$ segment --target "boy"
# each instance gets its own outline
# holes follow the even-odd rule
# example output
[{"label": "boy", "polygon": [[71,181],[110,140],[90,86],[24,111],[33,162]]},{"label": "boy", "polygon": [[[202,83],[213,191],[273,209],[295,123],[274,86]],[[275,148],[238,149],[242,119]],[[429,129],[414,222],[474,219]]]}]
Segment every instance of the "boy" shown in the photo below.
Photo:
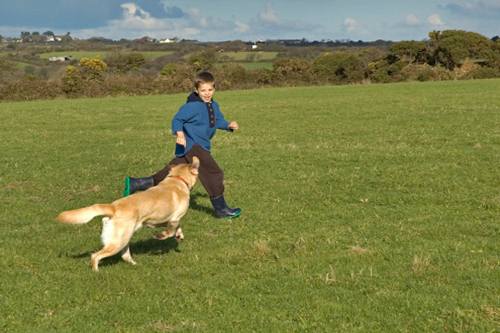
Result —
[{"label": "boy", "polygon": [[231,218],[238,217],[242,211],[238,208],[229,208],[225,202],[224,195],[223,172],[213,158],[210,152],[211,144],[210,140],[215,134],[217,128],[230,131],[238,130],[239,126],[236,121],[226,122],[217,103],[212,99],[215,91],[215,79],[211,73],[205,71],[198,73],[194,81],[195,91],[189,95],[186,103],[179,110],[172,120],[172,132],[176,137],[176,157],[161,170],[149,177],[139,178],[126,177],[125,182],[124,197],[139,190],[144,190],[161,182],[168,174],[171,166],[183,163],[191,163],[193,155],[200,159],[199,178],[209,195],[217,218]]}]

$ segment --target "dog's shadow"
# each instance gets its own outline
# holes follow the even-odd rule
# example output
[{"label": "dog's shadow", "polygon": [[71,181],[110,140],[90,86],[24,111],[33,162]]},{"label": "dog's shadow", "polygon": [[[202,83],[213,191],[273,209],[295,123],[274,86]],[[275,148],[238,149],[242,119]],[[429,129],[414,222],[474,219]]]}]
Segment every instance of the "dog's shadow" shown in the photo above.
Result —
[{"label": "dog's shadow", "polygon": [[[129,244],[132,256],[138,254],[142,254],[146,253],[150,255],[159,255],[166,254],[172,251],[180,253],[181,251],[179,248],[179,242],[173,237],[165,240],[159,240],[152,238],[136,241]],[[119,253],[113,256],[103,259],[98,266],[102,267],[116,264],[122,261]],[[80,259],[90,257],[93,252],[88,251],[81,253],[72,255],[68,255],[72,258],[76,259]]]}]

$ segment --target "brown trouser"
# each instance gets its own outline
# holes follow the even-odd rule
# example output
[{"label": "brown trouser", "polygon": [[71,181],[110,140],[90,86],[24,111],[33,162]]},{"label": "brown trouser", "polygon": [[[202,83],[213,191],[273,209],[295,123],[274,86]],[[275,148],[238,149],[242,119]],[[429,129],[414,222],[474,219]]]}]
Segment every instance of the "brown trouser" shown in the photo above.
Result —
[{"label": "brown trouser", "polygon": [[153,175],[154,183],[156,185],[168,176],[171,166],[186,163],[192,163],[192,157],[194,156],[198,157],[200,161],[199,174],[199,179],[206,190],[210,197],[216,197],[221,196],[224,192],[224,183],[223,185],[224,175],[222,169],[217,164],[210,153],[202,148],[198,145],[194,145],[190,151],[184,157],[177,157],[170,161],[164,168]]}]

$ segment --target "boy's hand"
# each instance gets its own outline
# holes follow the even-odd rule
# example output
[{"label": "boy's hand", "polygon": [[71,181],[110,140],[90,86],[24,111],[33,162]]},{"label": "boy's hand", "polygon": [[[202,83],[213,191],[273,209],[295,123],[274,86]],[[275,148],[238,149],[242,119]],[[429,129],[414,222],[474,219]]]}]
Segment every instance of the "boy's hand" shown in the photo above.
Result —
[{"label": "boy's hand", "polygon": [[239,126],[237,122],[235,121],[231,121],[228,126],[229,129],[234,130],[238,130],[239,128]]},{"label": "boy's hand", "polygon": [[184,133],[181,131],[177,132],[176,133],[176,143],[181,145],[185,147],[186,145],[186,141]]}]

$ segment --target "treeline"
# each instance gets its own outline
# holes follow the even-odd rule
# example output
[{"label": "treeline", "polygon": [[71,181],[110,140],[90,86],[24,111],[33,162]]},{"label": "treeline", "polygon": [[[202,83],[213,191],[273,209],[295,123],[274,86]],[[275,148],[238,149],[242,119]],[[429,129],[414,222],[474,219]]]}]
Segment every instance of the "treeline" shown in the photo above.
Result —
[{"label": "treeline", "polygon": [[25,74],[22,78],[9,79],[10,68],[0,59],[0,100],[26,100],[65,97],[160,94],[187,91],[191,88],[191,79],[198,70],[207,69],[213,71],[217,79],[217,89],[241,89],[268,86],[287,86],[333,84],[380,83],[416,80],[421,81],[489,78],[500,77],[500,42],[498,38],[490,39],[476,33],[456,30],[432,31],[427,41],[405,41],[394,43],[389,48],[346,48],[331,50],[319,50],[311,49],[307,52],[283,52],[273,63],[272,68],[248,69],[236,62],[220,62],[224,55],[217,48],[207,47],[187,55],[166,58],[163,63],[150,63],[139,53],[116,52],[104,58],[83,58],[64,67],[56,78],[48,78],[38,75]]}]

